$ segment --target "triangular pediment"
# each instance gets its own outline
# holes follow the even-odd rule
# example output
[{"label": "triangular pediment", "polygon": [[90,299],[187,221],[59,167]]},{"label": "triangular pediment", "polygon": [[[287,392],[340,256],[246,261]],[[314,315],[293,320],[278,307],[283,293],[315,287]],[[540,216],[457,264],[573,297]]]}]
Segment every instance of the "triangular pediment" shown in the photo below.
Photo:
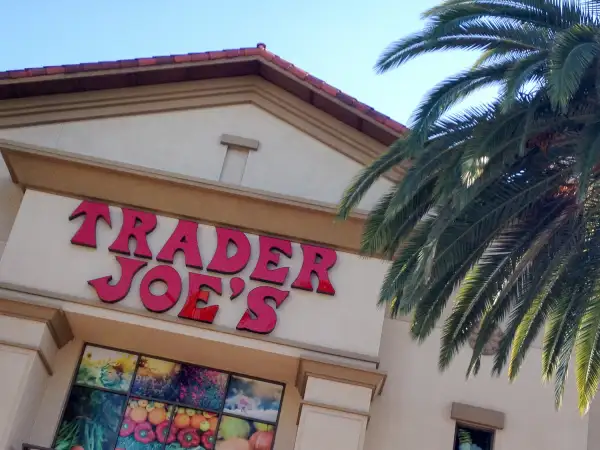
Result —
[{"label": "triangular pediment", "polygon": [[[174,85],[115,90],[82,95],[76,94],[62,96],[62,101],[42,99],[35,105],[30,102],[28,115],[19,115],[23,123],[0,130],[0,138],[25,144],[39,146],[79,156],[95,158],[195,179],[235,184],[245,188],[335,206],[350,181],[363,166],[386,149],[383,145],[338,121],[258,77],[241,77],[227,80],[210,80]],[[233,181],[223,175],[227,161],[228,145],[221,140],[223,134],[257,142],[257,147],[244,156],[241,178]],[[360,205],[367,210],[393,183],[382,179]]]}]

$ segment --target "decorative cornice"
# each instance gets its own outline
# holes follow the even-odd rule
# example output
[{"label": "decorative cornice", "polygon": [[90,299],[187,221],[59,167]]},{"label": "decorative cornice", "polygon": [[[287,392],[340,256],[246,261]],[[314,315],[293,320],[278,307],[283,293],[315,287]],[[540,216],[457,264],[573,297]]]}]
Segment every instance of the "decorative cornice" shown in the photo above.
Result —
[{"label": "decorative cornice", "polygon": [[324,359],[308,358],[300,358],[296,380],[296,386],[303,397],[309,377],[317,378],[349,384],[365,387],[371,389],[372,397],[381,394],[387,377],[386,373],[380,370],[344,364],[334,361]]},{"label": "decorative cornice", "polygon": [[58,308],[2,299],[0,299],[0,314],[41,322],[45,323],[55,342],[57,347],[61,348],[73,339],[73,334],[68,321],[63,311]]},{"label": "decorative cornice", "polygon": [[286,237],[301,241],[318,243],[344,251],[358,253],[366,214],[356,213],[344,221],[336,221],[336,208],[332,205],[235,186],[228,186],[215,182],[176,175],[169,173],[89,157],[77,156],[56,150],[0,140],[0,149],[14,182],[23,187],[73,197],[100,200],[116,205],[129,206],[154,211],[162,215],[191,218],[210,224],[225,224],[250,232],[259,232]]}]

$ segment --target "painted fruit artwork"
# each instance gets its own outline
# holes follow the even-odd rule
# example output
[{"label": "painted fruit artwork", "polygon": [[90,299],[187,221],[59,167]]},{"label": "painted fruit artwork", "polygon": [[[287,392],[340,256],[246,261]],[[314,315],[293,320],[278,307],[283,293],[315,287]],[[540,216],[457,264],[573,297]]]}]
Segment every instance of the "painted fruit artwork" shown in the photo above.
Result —
[{"label": "painted fruit artwork", "polygon": [[275,432],[275,427],[272,425],[234,417],[223,416],[220,423],[217,441],[216,450],[271,450],[273,444]]},{"label": "painted fruit artwork", "polygon": [[202,409],[220,410],[222,406],[224,398],[228,375],[218,371],[194,366],[186,364],[182,366],[179,382],[180,383],[179,402],[185,404]]},{"label": "painted fruit artwork", "polygon": [[76,382],[78,384],[109,389],[121,392],[127,392],[131,383],[137,360],[137,356],[128,353],[87,345],[84,350],[81,362],[77,373]]},{"label": "painted fruit artwork", "polygon": [[79,386],[74,386],[69,397],[63,418],[59,428],[53,448],[57,450],[71,450],[75,448],[81,448],[87,450],[114,450],[119,424],[126,402],[126,396]]},{"label": "painted fruit artwork", "polygon": [[214,413],[187,408],[178,407],[167,436],[166,445],[166,450],[214,450],[216,439],[216,430],[218,422],[218,415]]},{"label": "painted fruit artwork", "polygon": [[168,431],[171,418],[173,411],[173,407],[160,402],[135,398],[131,398],[128,403],[119,433],[119,437],[117,443],[116,448],[124,450],[160,450],[168,439]]},{"label": "painted fruit artwork", "polygon": [[283,389],[281,385],[246,378],[232,375],[225,403],[224,412],[261,421],[276,422],[280,406]]},{"label": "painted fruit artwork", "polygon": [[179,377],[181,370],[181,364],[169,361],[146,357],[141,357],[137,372],[133,383],[132,392],[134,396],[150,397],[161,400],[168,401],[176,401],[179,393]]}]

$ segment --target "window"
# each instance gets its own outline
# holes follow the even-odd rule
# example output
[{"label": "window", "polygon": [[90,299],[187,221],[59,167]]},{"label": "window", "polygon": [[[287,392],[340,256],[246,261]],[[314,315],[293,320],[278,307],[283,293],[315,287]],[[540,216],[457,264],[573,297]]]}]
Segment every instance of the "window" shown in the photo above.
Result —
[{"label": "window", "polygon": [[55,438],[53,449],[62,450],[213,450],[218,442],[235,440],[253,450],[270,450],[273,443],[284,389],[283,385],[185,363],[156,358],[97,346],[85,345]]},{"label": "window", "polygon": [[454,446],[454,450],[492,450],[492,447],[494,432],[481,429],[467,427],[463,425],[457,424],[456,429]]}]

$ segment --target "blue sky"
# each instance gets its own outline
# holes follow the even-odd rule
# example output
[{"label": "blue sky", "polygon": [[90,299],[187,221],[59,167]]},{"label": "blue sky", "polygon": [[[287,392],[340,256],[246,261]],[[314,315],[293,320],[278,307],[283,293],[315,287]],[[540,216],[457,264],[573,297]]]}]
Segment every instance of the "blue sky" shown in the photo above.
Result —
[{"label": "blue sky", "polygon": [[401,122],[407,123],[411,113],[427,90],[447,76],[469,66],[476,59],[474,54],[450,53],[424,57],[385,75],[375,75],[373,65],[380,52],[392,41],[421,28],[420,12],[439,2],[432,0],[109,0],[92,1],[72,0],[0,0],[3,19],[0,29],[0,70],[173,54],[253,46],[263,41],[270,51]]}]

